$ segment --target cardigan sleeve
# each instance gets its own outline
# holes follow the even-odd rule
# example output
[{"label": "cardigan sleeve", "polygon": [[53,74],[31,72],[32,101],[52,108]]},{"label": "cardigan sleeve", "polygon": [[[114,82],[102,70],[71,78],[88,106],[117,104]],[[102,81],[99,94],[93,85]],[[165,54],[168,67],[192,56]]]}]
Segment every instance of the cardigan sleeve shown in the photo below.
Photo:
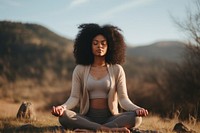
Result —
[{"label": "cardigan sleeve", "polygon": [[77,65],[74,70],[73,72],[72,79],[72,85],[70,97],[68,99],[65,103],[60,106],[62,106],[66,109],[73,109],[79,102],[81,90],[81,75],[80,77],[81,73],[80,74],[81,70],[81,66]]},{"label": "cardigan sleeve", "polygon": [[116,65],[118,66],[117,68],[116,83],[118,97],[120,106],[124,109],[128,111],[133,111],[139,108],[141,108],[133,103],[132,102],[129,98],[127,93],[126,80],[125,73],[123,69],[120,65]]}]

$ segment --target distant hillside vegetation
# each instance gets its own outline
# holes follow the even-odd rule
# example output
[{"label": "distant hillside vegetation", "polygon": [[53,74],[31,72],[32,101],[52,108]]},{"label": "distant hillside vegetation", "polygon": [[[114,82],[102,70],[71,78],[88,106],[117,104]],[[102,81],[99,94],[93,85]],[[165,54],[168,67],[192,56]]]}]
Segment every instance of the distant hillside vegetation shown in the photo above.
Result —
[{"label": "distant hillside vegetation", "polygon": [[176,41],[160,41],[162,42],[157,42],[150,45],[145,46],[133,47],[129,47],[127,50],[127,54],[128,56],[137,57],[148,59],[159,59],[171,61],[181,61],[183,56],[185,47],[185,43],[180,42]]},{"label": "distant hillside vegetation", "polygon": [[10,81],[14,81],[19,79],[30,78],[36,79],[38,80],[45,79],[50,81],[56,78],[67,78],[68,74],[71,73],[71,70],[74,65],[72,55],[73,41],[60,36],[51,31],[44,27],[36,24],[27,24],[15,22],[1,21],[0,24],[0,84],[2,79]]},{"label": "distant hillside vegetation", "polygon": [[[36,80],[40,82],[50,82],[62,79],[71,79],[71,75],[75,64],[73,56],[73,41],[60,36],[56,34],[50,30],[40,25],[15,22],[4,21],[0,21],[0,87],[3,83],[3,81],[15,82],[16,80],[25,79],[32,79]],[[131,48],[133,47],[127,47],[127,61],[125,65],[125,71],[129,72],[131,75],[127,74],[131,77],[134,72],[141,72],[149,67],[150,68],[155,66],[151,66],[151,59],[156,59],[153,64],[154,65],[160,64],[160,60],[178,61],[181,59],[181,55],[184,49],[184,44],[180,42],[172,41],[166,42],[158,42],[150,45],[137,47]],[[141,67],[145,65],[145,68]]]}]

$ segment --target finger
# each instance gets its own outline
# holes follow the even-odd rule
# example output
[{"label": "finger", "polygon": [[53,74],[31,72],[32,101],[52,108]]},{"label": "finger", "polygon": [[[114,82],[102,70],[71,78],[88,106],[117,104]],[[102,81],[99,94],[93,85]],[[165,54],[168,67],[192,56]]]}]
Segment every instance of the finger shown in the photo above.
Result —
[{"label": "finger", "polygon": [[55,113],[54,111],[55,116],[59,116],[60,114],[59,108],[60,109],[59,107],[55,107]]},{"label": "finger", "polygon": [[55,108],[54,111],[55,109],[54,113],[57,117],[58,115],[58,110],[55,106]]},{"label": "finger", "polygon": [[145,115],[143,116],[147,116],[148,115],[148,111],[146,110],[144,110],[143,114]]},{"label": "finger", "polygon": [[63,110],[62,108],[60,116],[62,116],[64,112],[64,108]]},{"label": "finger", "polygon": [[148,115],[146,113],[146,110],[143,110],[142,115],[144,116]]},{"label": "finger", "polygon": [[139,116],[145,116],[145,111],[146,110],[143,109],[139,110]]},{"label": "finger", "polygon": [[140,110],[138,110],[137,115],[140,116]]},{"label": "finger", "polygon": [[139,115],[142,116],[143,112],[143,110],[139,110]]},{"label": "finger", "polygon": [[62,107],[60,108],[59,109],[59,116],[61,116],[63,114],[64,110]]},{"label": "finger", "polygon": [[58,116],[57,112],[56,114],[56,109],[53,105],[52,113],[54,116]]},{"label": "finger", "polygon": [[54,105],[53,107],[53,111],[55,114],[56,110],[56,107]]},{"label": "finger", "polygon": [[58,114],[60,117],[61,110],[59,109],[61,108],[57,109]]},{"label": "finger", "polygon": [[148,115],[148,110],[146,110],[146,115]]},{"label": "finger", "polygon": [[55,106],[53,106],[52,109],[51,113],[52,111],[52,114],[55,114]]},{"label": "finger", "polygon": [[55,108],[55,111],[58,116],[59,113],[59,109],[57,108],[59,107]]}]

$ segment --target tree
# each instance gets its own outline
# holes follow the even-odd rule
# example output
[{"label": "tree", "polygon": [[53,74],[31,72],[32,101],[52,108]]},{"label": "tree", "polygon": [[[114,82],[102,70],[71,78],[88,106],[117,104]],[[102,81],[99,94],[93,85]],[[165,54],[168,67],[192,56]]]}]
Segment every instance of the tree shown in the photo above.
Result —
[{"label": "tree", "polygon": [[181,64],[177,64],[173,69],[167,69],[168,73],[166,77],[167,81],[166,85],[170,92],[169,95],[170,101],[173,103],[174,111],[180,110],[180,117],[184,119],[185,119],[192,115],[194,117],[199,120],[200,118],[200,1],[196,0],[193,4],[194,4],[196,8],[193,7],[194,11],[193,13],[191,9],[187,8],[187,15],[185,20],[183,21],[178,20],[173,17],[173,19],[178,28],[182,30],[189,38],[189,42],[186,46],[186,52],[185,50],[184,60]]}]

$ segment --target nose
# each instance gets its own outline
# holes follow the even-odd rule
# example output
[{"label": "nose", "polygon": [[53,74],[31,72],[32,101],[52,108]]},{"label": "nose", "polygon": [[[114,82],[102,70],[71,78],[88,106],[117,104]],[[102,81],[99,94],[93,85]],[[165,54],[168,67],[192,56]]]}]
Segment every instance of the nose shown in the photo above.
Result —
[{"label": "nose", "polygon": [[98,43],[98,48],[100,48],[104,46],[100,43]]}]

